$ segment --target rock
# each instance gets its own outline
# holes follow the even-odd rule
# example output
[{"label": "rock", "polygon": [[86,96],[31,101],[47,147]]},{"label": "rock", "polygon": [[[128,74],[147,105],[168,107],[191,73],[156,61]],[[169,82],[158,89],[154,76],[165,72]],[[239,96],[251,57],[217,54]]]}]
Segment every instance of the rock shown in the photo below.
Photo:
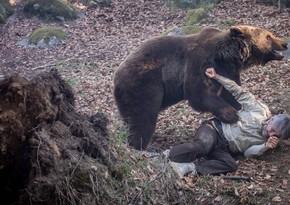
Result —
[{"label": "rock", "polygon": [[50,48],[55,46],[59,44],[63,44],[68,37],[65,32],[60,29],[61,28],[49,27],[41,27],[32,32],[32,34],[27,38],[22,39],[19,43],[18,41],[18,45],[30,47],[35,48],[41,47],[42,48]]},{"label": "rock", "polygon": [[1,1],[0,2],[0,23],[5,23],[7,21],[8,17],[12,15],[14,12],[14,11],[11,5],[8,0],[3,0]]},{"label": "rock", "polygon": [[31,14],[39,16],[46,19],[63,21],[64,20],[73,20],[78,18],[82,16],[82,14],[72,5],[62,0],[49,0],[51,1],[43,0],[28,0],[24,7],[24,11]]}]

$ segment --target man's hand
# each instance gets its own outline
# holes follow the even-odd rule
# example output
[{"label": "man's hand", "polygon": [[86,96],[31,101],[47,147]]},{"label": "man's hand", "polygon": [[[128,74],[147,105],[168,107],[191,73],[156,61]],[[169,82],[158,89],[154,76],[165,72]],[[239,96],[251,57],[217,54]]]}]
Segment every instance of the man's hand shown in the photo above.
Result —
[{"label": "man's hand", "polygon": [[214,68],[207,68],[205,72],[206,76],[210,78],[217,79],[217,75]]},{"label": "man's hand", "polygon": [[267,139],[269,140],[266,142],[266,147],[270,149],[276,148],[278,144],[279,140],[276,136],[271,136]]}]

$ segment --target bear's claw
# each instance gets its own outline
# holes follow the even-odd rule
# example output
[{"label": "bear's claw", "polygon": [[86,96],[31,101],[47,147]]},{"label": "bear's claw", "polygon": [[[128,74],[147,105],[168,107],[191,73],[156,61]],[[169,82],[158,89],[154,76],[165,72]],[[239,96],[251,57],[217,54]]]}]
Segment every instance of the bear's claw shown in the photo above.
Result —
[{"label": "bear's claw", "polygon": [[222,109],[220,117],[219,115],[218,117],[221,121],[227,123],[231,123],[229,124],[237,122],[239,120],[239,116],[237,112],[237,110],[236,110],[232,107],[229,107]]}]

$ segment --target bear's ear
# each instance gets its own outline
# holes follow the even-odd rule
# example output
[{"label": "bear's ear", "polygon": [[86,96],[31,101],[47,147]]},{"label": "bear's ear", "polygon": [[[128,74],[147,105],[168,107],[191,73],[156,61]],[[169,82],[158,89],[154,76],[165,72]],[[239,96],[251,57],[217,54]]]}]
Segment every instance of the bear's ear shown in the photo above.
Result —
[{"label": "bear's ear", "polygon": [[236,26],[232,26],[230,29],[231,36],[238,37],[244,37],[245,36],[244,33],[241,28],[240,28]]}]

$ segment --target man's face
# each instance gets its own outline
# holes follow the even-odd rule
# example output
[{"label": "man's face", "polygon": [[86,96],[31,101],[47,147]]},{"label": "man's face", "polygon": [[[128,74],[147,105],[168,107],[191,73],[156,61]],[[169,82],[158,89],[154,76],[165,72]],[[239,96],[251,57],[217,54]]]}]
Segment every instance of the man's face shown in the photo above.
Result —
[{"label": "man's face", "polygon": [[275,133],[275,131],[273,127],[273,117],[271,117],[267,122],[265,126],[263,127],[262,131],[262,135],[267,138],[268,138]]},{"label": "man's face", "polygon": [[262,132],[263,136],[267,138],[269,138],[271,136],[275,136],[279,138],[281,134],[282,133],[278,133],[277,129],[277,125],[281,119],[280,120],[279,115],[278,115],[271,117],[267,122],[265,126],[263,127]]}]

